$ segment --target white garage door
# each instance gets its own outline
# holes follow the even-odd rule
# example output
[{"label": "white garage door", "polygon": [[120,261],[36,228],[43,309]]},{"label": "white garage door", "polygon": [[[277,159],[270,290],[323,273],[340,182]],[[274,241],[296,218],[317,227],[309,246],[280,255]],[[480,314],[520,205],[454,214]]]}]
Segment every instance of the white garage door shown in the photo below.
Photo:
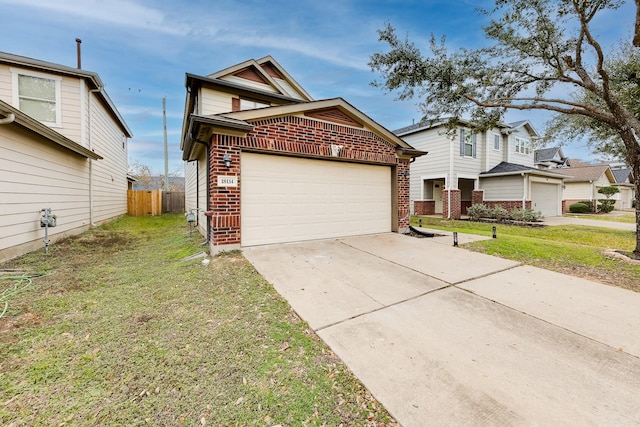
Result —
[{"label": "white garage door", "polygon": [[560,186],[556,184],[541,183],[533,182],[531,186],[531,195],[532,207],[533,211],[541,211],[543,216],[548,217],[558,216],[560,211],[559,206],[560,201],[559,196]]},{"label": "white garage door", "polygon": [[248,153],[241,153],[241,239],[244,246],[318,239],[391,231],[391,167]]}]

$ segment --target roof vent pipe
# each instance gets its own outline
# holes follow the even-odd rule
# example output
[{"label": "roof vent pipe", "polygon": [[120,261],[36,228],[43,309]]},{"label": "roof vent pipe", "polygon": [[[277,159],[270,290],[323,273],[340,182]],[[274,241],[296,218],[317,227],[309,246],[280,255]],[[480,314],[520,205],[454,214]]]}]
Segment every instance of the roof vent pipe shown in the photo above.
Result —
[{"label": "roof vent pipe", "polygon": [[76,41],[77,49],[77,68],[80,69],[81,69],[81,45],[82,41],[80,38],[76,38],[75,41]]}]

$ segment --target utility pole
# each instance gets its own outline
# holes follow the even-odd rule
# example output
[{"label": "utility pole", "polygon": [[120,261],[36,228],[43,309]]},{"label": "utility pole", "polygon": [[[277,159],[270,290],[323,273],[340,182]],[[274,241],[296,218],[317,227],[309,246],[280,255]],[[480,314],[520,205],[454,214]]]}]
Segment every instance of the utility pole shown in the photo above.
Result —
[{"label": "utility pole", "polygon": [[167,137],[166,114],[166,97],[163,97],[162,103],[163,109],[163,124],[164,146],[164,191],[169,191],[168,167],[168,146]]}]

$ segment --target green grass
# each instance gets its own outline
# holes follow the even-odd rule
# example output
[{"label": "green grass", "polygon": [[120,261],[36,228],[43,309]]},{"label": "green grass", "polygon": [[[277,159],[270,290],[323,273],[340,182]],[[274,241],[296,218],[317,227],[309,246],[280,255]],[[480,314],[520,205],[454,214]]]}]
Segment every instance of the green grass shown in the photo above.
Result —
[{"label": "green grass", "polygon": [[[134,218],[126,217],[50,247],[49,256],[41,250],[1,265],[0,269],[21,269],[24,275],[37,275],[30,286],[11,297],[6,315],[0,319],[0,425],[103,425],[107,426],[164,425],[395,425],[392,419],[342,363],[238,252],[223,253],[205,267],[200,260],[180,261],[185,257],[202,251],[200,235],[189,236],[182,215],[169,215],[160,217]],[[2,287],[12,281],[0,281]]]},{"label": "green grass", "polygon": [[635,214],[625,214],[617,215],[619,214],[611,215],[612,214],[606,215],[588,215],[580,214],[582,215],[569,214],[564,215],[567,216],[576,216],[587,219],[591,219],[595,220],[615,222],[626,223],[632,223],[632,224],[636,222],[635,218]]},{"label": "green grass", "polygon": [[613,249],[631,252],[635,246],[635,236],[634,232],[604,228],[573,225],[536,227],[525,227],[468,221],[459,221],[428,217],[412,217],[411,225],[417,225],[420,218],[424,227],[488,236],[492,236],[492,226],[496,226],[498,238],[469,243],[463,246],[467,249],[498,256],[543,268],[590,279],[640,292],[640,265],[617,260],[603,255],[604,249]]}]

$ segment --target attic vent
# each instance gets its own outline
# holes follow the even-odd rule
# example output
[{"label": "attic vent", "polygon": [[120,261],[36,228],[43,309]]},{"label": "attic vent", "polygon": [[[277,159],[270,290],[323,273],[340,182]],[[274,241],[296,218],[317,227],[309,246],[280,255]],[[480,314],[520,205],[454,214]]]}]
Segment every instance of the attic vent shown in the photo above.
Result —
[{"label": "attic vent", "polygon": [[236,78],[237,77],[242,78],[251,81],[264,84],[268,83],[264,80],[264,79],[253,67],[250,67],[235,73]]},{"label": "attic vent", "polygon": [[350,126],[362,128],[363,126],[362,124],[356,121],[338,109],[336,108],[307,112],[305,114],[306,116],[318,119]]}]

